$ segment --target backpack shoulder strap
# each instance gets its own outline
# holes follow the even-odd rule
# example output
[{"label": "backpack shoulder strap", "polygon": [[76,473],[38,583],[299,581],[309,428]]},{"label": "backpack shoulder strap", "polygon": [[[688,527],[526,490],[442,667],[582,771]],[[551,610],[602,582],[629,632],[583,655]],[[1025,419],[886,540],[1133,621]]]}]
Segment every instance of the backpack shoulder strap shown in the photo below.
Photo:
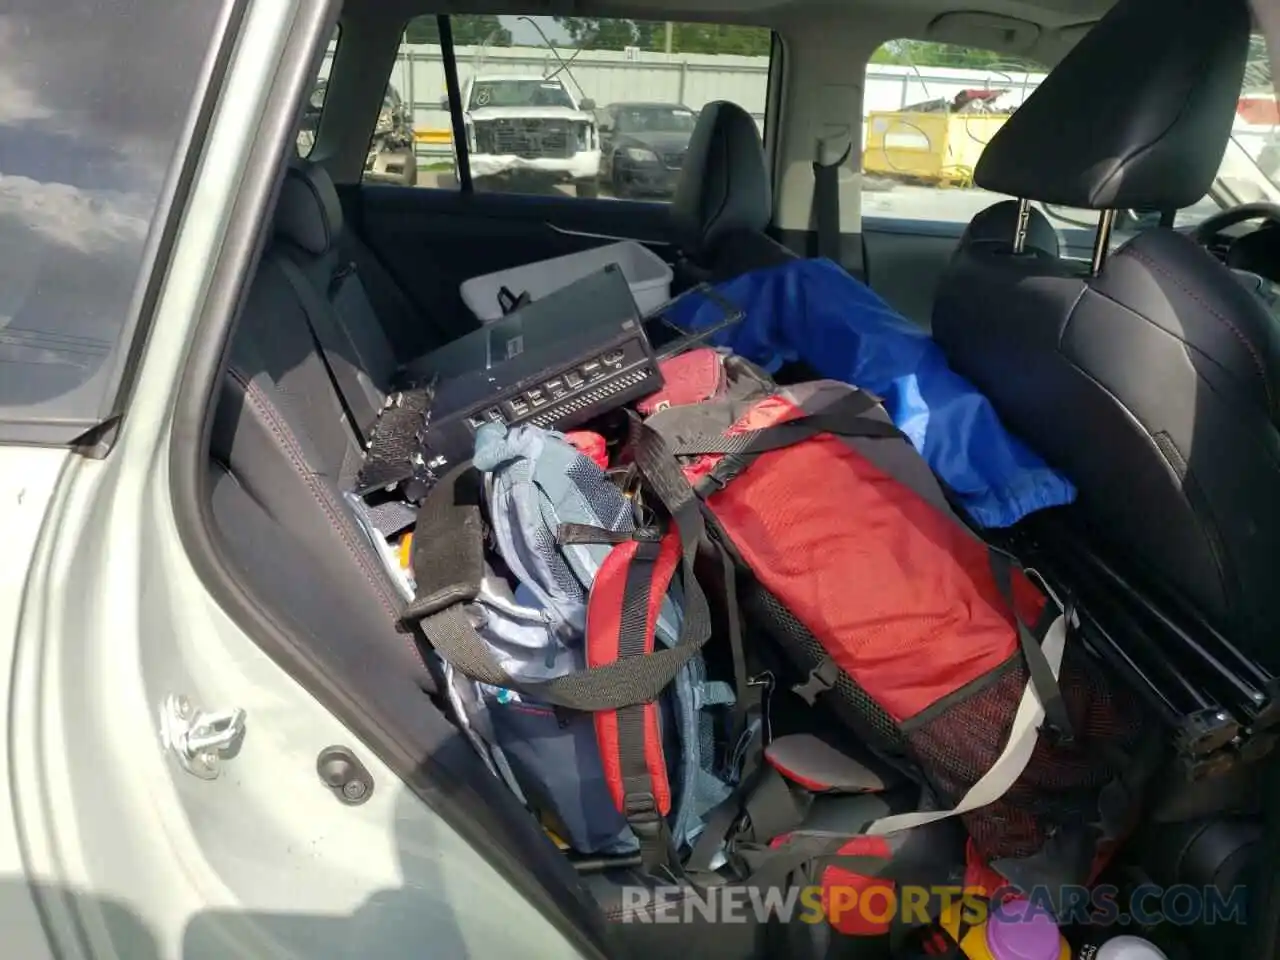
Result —
[{"label": "backpack shoulder strap", "polygon": [[[588,668],[597,668],[653,654],[658,614],[681,557],[679,535],[673,530],[661,537],[656,530],[647,529],[635,532],[632,539],[614,547],[597,573],[588,598],[586,648]],[[644,866],[651,871],[676,864],[666,820],[672,808],[671,795],[657,701],[596,712],[593,717],[606,783],[617,809],[624,815],[639,841]]]}]

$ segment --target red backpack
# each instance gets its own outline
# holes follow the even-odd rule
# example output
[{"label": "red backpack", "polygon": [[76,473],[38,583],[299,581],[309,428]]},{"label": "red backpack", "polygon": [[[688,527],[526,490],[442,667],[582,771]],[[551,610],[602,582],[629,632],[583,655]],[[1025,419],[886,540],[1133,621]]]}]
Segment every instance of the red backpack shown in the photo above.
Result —
[{"label": "red backpack", "polygon": [[[711,390],[669,372],[667,390],[641,407],[650,414],[634,432],[633,455],[647,486],[674,518],[698,509],[708,532],[703,553],[730,560],[733,574],[706,590],[727,604],[734,634],[763,635],[795,669],[794,693],[829,712],[874,751],[921,782],[948,809],[886,817],[870,825],[869,835],[891,834],[959,815],[977,858],[1023,889],[1089,882],[1116,841],[1130,828],[1152,752],[1139,703],[1129,690],[1113,683],[1096,660],[1071,637],[1072,615],[1043,583],[977,537],[953,512],[936,477],[872,396],[831,380],[778,388],[748,365],[732,357],[724,361]],[[718,561],[699,569],[725,569]]]}]

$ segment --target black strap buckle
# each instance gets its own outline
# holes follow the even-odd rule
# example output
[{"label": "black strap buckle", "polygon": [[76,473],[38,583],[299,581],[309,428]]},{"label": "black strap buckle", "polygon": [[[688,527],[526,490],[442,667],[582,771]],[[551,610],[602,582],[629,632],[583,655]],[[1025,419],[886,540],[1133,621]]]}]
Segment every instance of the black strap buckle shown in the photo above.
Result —
[{"label": "black strap buckle", "polygon": [[662,820],[657,807],[656,799],[651,792],[638,792],[625,795],[623,801],[623,813],[630,824],[646,824],[658,822]]},{"label": "black strap buckle", "polygon": [[810,706],[814,705],[817,697],[833,687],[840,677],[839,668],[831,658],[824,657],[820,662],[811,670],[806,681],[792,687],[792,691],[802,698]]},{"label": "black strap buckle", "polygon": [[655,797],[651,792],[638,792],[625,795],[623,801],[623,813],[639,844],[642,864],[652,875],[665,871],[673,876],[679,876],[680,871],[667,822],[658,809]]}]

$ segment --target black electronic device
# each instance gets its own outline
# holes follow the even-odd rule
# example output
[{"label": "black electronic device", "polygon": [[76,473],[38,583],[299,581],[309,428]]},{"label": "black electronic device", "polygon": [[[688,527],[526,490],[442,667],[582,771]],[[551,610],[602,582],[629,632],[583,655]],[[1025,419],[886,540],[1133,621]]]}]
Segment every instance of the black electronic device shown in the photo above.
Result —
[{"label": "black electronic device", "polygon": [[472,455],[476,430],[488,421],[565,430],[659,390],[664,382],[628,283],[618,265],[611,265],[522,307],[413,362],[400,372],[401,389],[391,394],[371,432],[365,462],[356,481],[358,494],[414,479],[430,483],[444,471]]}]

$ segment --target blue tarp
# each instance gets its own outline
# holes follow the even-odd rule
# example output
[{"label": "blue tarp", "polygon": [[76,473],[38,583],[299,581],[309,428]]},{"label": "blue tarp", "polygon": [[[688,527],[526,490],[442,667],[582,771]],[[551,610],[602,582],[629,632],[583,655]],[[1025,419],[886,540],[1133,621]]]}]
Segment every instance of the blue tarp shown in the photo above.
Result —
[{"label": "blue tarp", "polygon": [[[742,275],[717,287],[717,291],[746,312],[745,320],[709,338],[773,372],[785,361],[803,360],[823,377],[856,385],[881,397],[889,414],[976,523],[984,527],[1006,527],[1034,510],[1071,503],[1076,496],[1075,486],[1004,429],[989,401],[970,383],[950,369],[939,347],[927,333],[895,312],[870,289],[829,260],[803,260]],[[695,331],[723,320],[722,308],[696,294],[675,303],[669,318],[684,330]]]}]

